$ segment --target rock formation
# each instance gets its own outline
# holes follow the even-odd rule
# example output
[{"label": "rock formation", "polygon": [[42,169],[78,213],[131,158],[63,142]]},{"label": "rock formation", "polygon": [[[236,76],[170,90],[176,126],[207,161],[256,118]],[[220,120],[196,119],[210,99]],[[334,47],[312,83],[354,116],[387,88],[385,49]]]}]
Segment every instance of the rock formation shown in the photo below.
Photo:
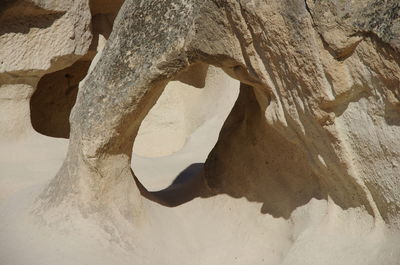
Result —
[{"label": "rock formation", "polygon": [[[13,1],[7,0],[0,8],[0,54],[1,62],[0,67],[2,100],[7,101],[1,105],[2,110],[1,137],[5,139],[13,138],[17,134],[24,134],[33,126],[38,131],[44,134],[57,137],[68,137],[69,131],[68,117],[76,96],[78,83],[85,75],[90,63],[94,56],[99,39],[108,38],[111,31],[113,21],[122,1],[115,1],[111,4],[106,5],[100,2],[94,7],[89,5],[89,1],[45,1],[29,0]],[[32,113],[32,126],[29,118]],[[33,96],[32,102],[28,100]]]},{"label": "rock formation", "polygon": [[[108,40],[81,84],[71,113],[68,154],[59,172],[35,199],[28,211],[46,225],[63,227],[74,218],[88,220],[113,244],[121,246],[140,264],[399,264],[400,192],[399,174],[400,158],[400,5],[397,0],[335,1],[293,0],[289,1],[181,0],[158,0],[146,1],[126,0],[119,12]],[[195,191],[185,190],[198,198],[174,208],[167,208],[162,194],[147,191],[131,170],[132,147],[140,125],[169,82],[175,80],[199,87],[204,85],[207,64],[220,68],[231,77],[241,82],[239,96],[220,133],[217,143],[208,157]],[[4,109],[0,129],[0,137],[20,132],[29,125],[29,100],[41,76],[53,71],[55,80],[66,76],[65,69],[87,53],[91,42],[89,24],[102,24],[90,18],[88,2],[77,0],[69,4],[58,1],[17,1],[1,11],[0,23],[1,93],[0,109]],[[45,108],[36,112],[36,120],[49,136],[68,137],[67,128],[58,125],[59,116],[54,119],[56,129],[48,129]],[[63,94],[54,93],[55,97],[67,101],[63,120],[76,98],[68,98],[68,86]],[[75,87],[86,72],[81,61],[75,68],[82,75],[73,81]],[[172,226],[177,223],[184,229],[174,235]],[[47,92],[30,102],[46,101]],[[254,204],[258,205],[259,213],[253,214]],[[201,228],[201,216],[208,226]],[[49,79],[43,86],[54,86]]]}]

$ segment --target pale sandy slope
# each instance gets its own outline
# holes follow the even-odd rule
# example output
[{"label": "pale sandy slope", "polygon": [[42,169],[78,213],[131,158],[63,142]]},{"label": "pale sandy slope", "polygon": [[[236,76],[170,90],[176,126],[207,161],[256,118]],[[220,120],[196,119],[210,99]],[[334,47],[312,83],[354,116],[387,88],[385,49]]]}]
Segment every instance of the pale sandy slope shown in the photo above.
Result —
[{"label": "pale sandy slope", "polygon": [[46,181],[53,177],[61,165],[67,150],[68,140],[64,139],[58,139],[44,136],[33,131],[29,135],[19,140],[11,141],[0,141],[0,202],[13,195],[14,193]]},{"label": "pale sandy slope", "polygon": [[[88,265],[163,264],[169,265],[182,264],[222,264],[242,264],[399,264],[398,235],[392,233],[361,209],[342,210],[330,200],[312,200],[307,204],[296,209],[288,219],[274,217],[260,212],[262,204],[248,201],[244,198],[232,198],[225,194],[204,198],[195,198],[176,207],[166,207],[149,200],[144,200],[145,211],[141,219],[134,220],[135,228],[121,220],[96,216],[84,216],[70,209],[65,209],[69,214],[49,225],[32,213],[34,201],[49,179],[55,175],[65,155],[68,141],[46,137],[30,131],[25,138],[12,142],[2,142],[0,146],[0,265]],[[133,167],[140,180],[152,191],[168,186],[179,173],[191,164],[203,162],[216,140],[223,118],[213,115],[205,115],[206,119],[184,133],[176,133],[187,136],[181,148],[170,155],[152,158],[135,155]],[[177,141],[163,149],[167,153],[183,142]],[[181,124],[188,122],[182,117]],[[51,216],[54,221],[59,216]]]}]

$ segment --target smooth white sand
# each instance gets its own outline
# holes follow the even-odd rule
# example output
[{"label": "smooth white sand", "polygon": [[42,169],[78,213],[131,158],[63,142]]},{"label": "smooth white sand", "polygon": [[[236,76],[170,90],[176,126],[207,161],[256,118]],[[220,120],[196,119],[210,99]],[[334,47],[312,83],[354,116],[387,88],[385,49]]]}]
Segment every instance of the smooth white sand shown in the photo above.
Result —
[{"label": "smooth white sand", "polygon": [[68,145],[68,140],[48,137],[32,132],[22,139],[14,141],[0,141],[0,202],[11,196],[16,192],[20,191],[48,180],[55,176],[65,157]]}]

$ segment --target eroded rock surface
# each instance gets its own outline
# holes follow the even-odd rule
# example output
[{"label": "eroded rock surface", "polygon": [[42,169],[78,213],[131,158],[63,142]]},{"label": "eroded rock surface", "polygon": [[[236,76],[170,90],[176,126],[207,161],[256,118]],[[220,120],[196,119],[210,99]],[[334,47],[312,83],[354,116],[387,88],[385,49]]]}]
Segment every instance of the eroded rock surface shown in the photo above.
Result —
[{"label": "eroded rock surface", "polygon": [[77,0],[75,1],[6,1],[0,12],[0,84],[1,102],[0,107],[2,112],[0,125],[1,137],[8,140],[18,135],[26,135],[31,128],[30,121],[29,99],[34,92],[41,77],[47,73],[57,71],[70,65],[86,53],[91,42],[90,23],[91,17],[87,0]]},{"label": "eroded rock surface", "polygon": [[[218,67],[241,82],[239,98],[223,127],[216,145],[206,161],[198,195],[202,198],[173,210],[178,217],[198,213],[222,219],[227,223],[220,231],[239,232],[230,238],[231,264],[398,264],[400,250],[397,235],[400,223],[400,188],[398,168],[400,164],[400,102],[399,1],[317,1],[309,0],[279,1],[160,0],[146,1],[126,0],[117,17],[109,39],[98,61],[81,86],[70,119],[71,130],[69,150],[62,168],[36,201],[33,212],[49,224],[61,223],[77,212],[85,218],[92,218],[116,243],[131,251],[139,263],[158,264],[171,255],[182,264],[193,262],[193,255],[199,255],[196,264],[223,264],[219,255],[225,241],[195,233],[198,215],[188,217],[194,224],[183,223],[194,243],[188,244],[187,233],[177,239],[179,248],[163,247],[160,242],[175,240],[174,236],[162,229],[166,227],[160,215],[170,222],[174,220],[157,197],[149,193],[135,178],[130,167],[133,143],[141,123],[170,80],[186,81],[182,73],[189,71],[193,65],[208,64]],[[261,204],[260,213],[265,217],[253,222],[238,216],[246,207],[228,200],[224,196]],[[258,251],[250,254],[250,248],[239,258],[233,258],[245,239]],[[196,252],[198,246],[206,248],[210,238],[221,244],[214,251]],[[229,216],[250,222],[229,222]],[[160,253],[154,252],[149,239],[158,246]],[[9,62],[4,67],[11,69],[18,64]],[[252,231],[247,240],[244,231]],[[150,227],[154,234],[143,232]],[[12,38],[4,33],[0,38]],[[218,228],[210,225],[217,235]]]},{"label": "eroded rock surface", "polygon": [[[79,0],[67,1],[11,0],[1,5],[0,16],[0,84],[4,88],[0,91],[3,95],[1,107],[4,113],[1,120],[1,137],[5,140],[10,140],[18,135],[25,136],[33,131],[30,120],[31,112],[33,128],[40,133],[54,137],[69,138],[69,118],[70,111],[75,101],[79,83],[86,74],[91,61],[104,40],[108,38],[112,29],[113,21],[123,1],[112,1],[112,4],[105,4],[100,1]],[[34,99],[30,101],[31,96],[35,93]]]}]

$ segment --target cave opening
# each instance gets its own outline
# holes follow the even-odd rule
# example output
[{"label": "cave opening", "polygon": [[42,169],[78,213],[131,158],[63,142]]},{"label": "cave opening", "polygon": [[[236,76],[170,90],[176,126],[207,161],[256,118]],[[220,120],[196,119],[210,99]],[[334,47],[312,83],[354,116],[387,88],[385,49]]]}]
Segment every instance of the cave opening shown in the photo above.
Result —
[{"label": "cave opening", "polygon": [[57,71],[48,73],[43,76],[38,83],[35,91],[30,100],[31,123],[33,128],[39,133],[47,136],[59,138],[69,138],[70,129],[69,118],[71,110],[75,103],[80,83],[88,73],[90,65],[98,51],[104,46],[111,33],[114,21],[124,1],[124,0],[109,1],[99,0],[90,0],[89,4],[92,17],[91,22],[92,40],[87,53],[74,63],[69,66]]},{"label": "cave opening", "polygon": [[205,161],[218,140],[219,134],[224,123],[232,109],[239,95],[240,82],[226,74],[222,69],[204,64],[199,64],[191,67],[186,71],[178,75],[177,80],[170,81],[157,101],[141,124],[134,143],[131,166],[136,177],[145,189],[162,198],[163,202],[170,206],[178,205],[180,200],[188,201],[196,195],[196,188],[201,178]]},{"label": "cave opening", "polygon": [[52,137],[63,138],[69,138],[70,126],[69,121],[69,117],[71,110],[75,103],[78,91],[78,87],[79,83],[86,75],[91,62],[88,60],[79,60],[69,67],[46,75],[39,81],[37,88],[30,101],[31,117],[31,122],[34,129],[41,134]]}]

